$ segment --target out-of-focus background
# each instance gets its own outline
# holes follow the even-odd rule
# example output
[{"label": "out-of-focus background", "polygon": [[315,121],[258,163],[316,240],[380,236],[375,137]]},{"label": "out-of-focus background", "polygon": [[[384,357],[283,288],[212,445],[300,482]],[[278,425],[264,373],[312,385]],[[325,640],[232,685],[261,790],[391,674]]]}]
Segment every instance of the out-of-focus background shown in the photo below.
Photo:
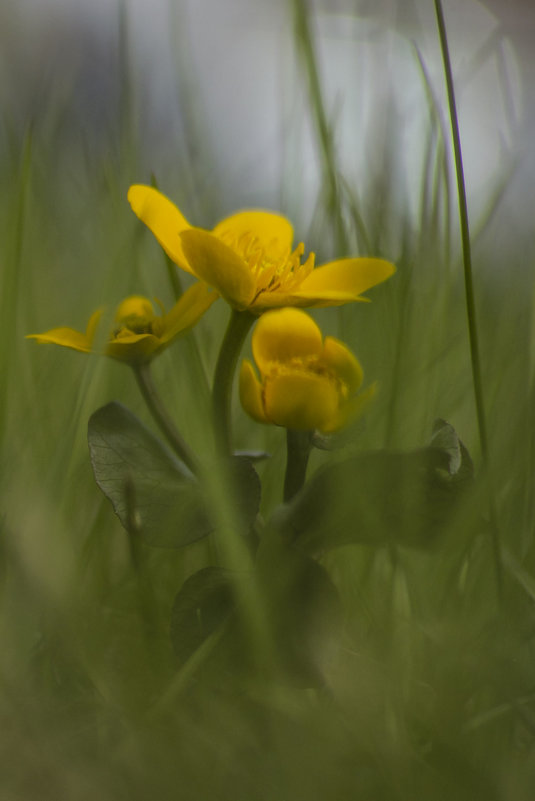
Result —
[{"label": "out-of-focus background", "polygon": [[[157,169],[183,184],[188,160],[204,159],[205,185],[188,188],[192,194],[224,192],[225,205],[280,205],[281,188],[303,208],[304,221],[313,210],[321,177],[305,88],[299,77],[291,6],[284,0],[236,0],[191,2],[170,0],[81,3],[73,0],[4,0],[1,11],[2,100],[11,124],[23,128],[31,121],[38,122],[53,101],[58,113],[58,134],[103,147],[103,132],[116,124],[125,104],[146,171]],[[326,107],[341,161],[354,172],[346,177],[364,187],[371,171],[381,169],[385,145],[393,135],[403,153],[403,178],[418,199],[422,148],[430,114],[416,54],[424,61],[434,95],[443,103],[444,89],[433,4],[429,2],[310,2]],[[529,133],[533,129],[535,114],[533,92],[535,11],[528,0],[514,2],[449,0],[445,11],[458,94],[468,191],[476,213],[482,211],[505,171],[517,169],[514,180],[508,181],[508,196],[523,198],[518,207],[528,209],[533,155]],[[121,58],[128,63],[131,94],[125,99],[121,79]]]}]

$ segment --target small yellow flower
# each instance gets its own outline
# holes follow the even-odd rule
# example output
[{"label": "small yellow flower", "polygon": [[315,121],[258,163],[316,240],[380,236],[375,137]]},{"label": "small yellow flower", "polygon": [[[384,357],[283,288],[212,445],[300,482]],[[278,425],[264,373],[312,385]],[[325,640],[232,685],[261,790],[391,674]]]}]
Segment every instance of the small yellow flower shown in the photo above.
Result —
[{"label": "small yellow flower", "polygon": [[[139,364],[147,362],[179,336],[186,333],[199,319],[218,296],[203,283],[199,281],[187,290],[169,312],[160,316],[156,315],[152,303],[146,298],[139,296],[128,297],[119,304],[115,316],[115,324],[103,352],[107,355],[121,361],[133,364]],[[93,351],[96,331],[102,312],[102,308],[92,313],[85,334],[67,327],[55,328],[41,334],[27,335],[41,343],[56,344],[86,353]]]},{"label": "small yellow flower", "polygon": [[390,262],[374,258],[348,258],[334,261],[314,269],[314,256],[311,252],[303,263],[304,247],[302,243],[292,250],[293,227],[285,217],[269,211],[241,211],[221,221],[211,232],[191,226],[173,203],[156,189],[142,185],[130,186],[128,198],[134,212],[147,225],[170,258],[179,266],[212,286],[234,309],[251,311],[257,314],[274,307],[314,307],[339,305],[353,301],[365,301],[361,293],[387,279],[396,270]]},{"label": "small yellow flower", "polygon": [[295,430],[318,430],[325,433],[337,431],[358,416],[375,392],[375,384],[357,395],[363,379],[363,371],[357,359],[343,343],[332,337],[323,338],[320,329],[312,318],[301,310],[287,308],[268,312],[261,317],[253,331],[252,342],[253,355],[260,374],[260,381],[251,362],[247,360],[242,361],[240,376],[240,398],[245,411],[258,422],[271,423]]}]

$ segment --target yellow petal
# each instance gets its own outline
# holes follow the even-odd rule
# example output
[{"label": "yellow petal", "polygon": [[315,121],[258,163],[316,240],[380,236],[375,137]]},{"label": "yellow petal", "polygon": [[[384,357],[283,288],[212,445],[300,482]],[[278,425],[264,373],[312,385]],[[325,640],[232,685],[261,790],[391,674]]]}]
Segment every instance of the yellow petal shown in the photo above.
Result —
[{"label": "yellow petal", "polygon": [[256,374],[253,366],[250,361],[244,360],[241,366],[239,380],[239,391],[241,403],[244,409],[252,418],[258,422],[266,423],[269,422],[265,415],[262,398],[262,388]]},{"label": "yellow petal", "polygon": [[394,265],[381,259],[367,258],[350,258],[328,263],[313,270],[293,293],[297,299],[319,301],[318,305],[335,305],[353,300],[361,300],[360,294],[370,288],[384,281],[396,271]]},{"label": "yellow petal", "polygon": [[264,390],[264,403],[266,415],[271,422],[284,427],[299,430],[325,430],[325,426],[336,417],[338,411],[339,397],[334,383],[326,377],[312,373],[299,373],[278,374],[271,379],[266,379]]},{"label": "yellow petal", "polygon": [[213,230],[214,234],[232,246],[232,243],[237,241],[245,234],[252,234],[267,251],[272,258],[277,258],[290,251],[293,243],[293,229],[291,223],[283,216],[272,212],[252,210],[254,211],[241,211],[226,218],[217,224]]},{"label": "yellow petal", "polygon": [[237,254],[214,235],[201,229],[192,228],[181,235],[182,246],[185,254],[196,275],[209,285],[215,288],[230,305],[239,310],[244,310],[249,306],[254,296],[256,287],[254,277],[247,267],[245,263]]},{"label": "yellow petal", "polygon": [[285,363],[291,360],[320,354],[322,350],[322,335],[318,326],[310,316],[300,310],[289,308],[284,308],[266,312],[258,321],[252,335],[252,348],[254,357],[261,374],[266,374],[273,362]]},{"label": "yellow petal", "polygon": [[264,310],[287,307],[302,308],[317,308],[342,305],[351,302],[371,302],[365,296],[355,297],[352,293],[329,290],[324,290],[320,293],[315,291],[302,292],[298,289],[293,291],[285,291],[263,292],[257,296],[251,306],[251,312],[261,314]]},{"label": "yellow petal", "polygon": [[111,339],[106,348],[106,355],[129,364],[139,364],[145,362],[155,354],[157,350],[161,349],[163,345],[162,340],[152,334],[138,334],[132,333],[113,338]]},{"label": "yellow petal", "polygon": [[346,402],[341,404],[336,414],[326,423],[322,429],[323,433],[333,433],[341,429],[357,419],[362,415],[375,395],[378,383],[374,383],[365,390],[357,395],[352,397]]},{"label": "yellow petal", "polygon": [[169,257],[182,268],[189,272],[193,272],[184,254],[179,234],[183,231],[189,229],[190,225],[176,206],[165,196],[153,187],[142,185],[132,185],[128,192],[128,200],[134,212],[147,226],[152,232]]},{"label": "yellow petal", "polygon": [[25,338],[34,338],[38,343],[47,344],[55,344],[73,349],[77,351],[86,353],[91,352],[95,332],[102,313],[102,309],[98,309],[90,317],[85,334],[68,327],[61,327],[50,330],[41,334],[29,335]]},{"label": "yellow petal", "polygon": [[67,327],[59,327],[61,328],[52,329],[41,334],[27,335],[26,338],[34,338],[38,343],[45,344],[55,344],[73,349],[82,352],[91,352],[91,346],[88,342],[86,336],[82,333]]},{"label": "yellow petal", "polygon": [[103,308],[98,308],[90,317],[86,330],[86,338],[92,347],[97,327],[104,310]]},{"label": "yellow petal", "polygon": [[348,348],[340,341],[332,337],[326,337],[321,361],[326,365],[328,369],[338,377],[344,383],[347,388],[349,396],[355,395],[361,384],[363,379],[363,370],[358,360]]},{"label": "yellow petal", "polygon": [[185,333],[196,324],[199,319],[218,297],[217,293],[209,288],[205,283],[199,281],[186,290],[177,302],[163,318],[163,326],[162,341],[167,342],[180,334]]}]

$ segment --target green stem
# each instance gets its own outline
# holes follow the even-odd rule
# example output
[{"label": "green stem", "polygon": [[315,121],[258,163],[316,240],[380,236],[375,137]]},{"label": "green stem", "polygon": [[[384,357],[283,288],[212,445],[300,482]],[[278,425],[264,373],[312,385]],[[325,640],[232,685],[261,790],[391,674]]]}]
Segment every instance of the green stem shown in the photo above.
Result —
[{"label": "green stem", "polygon": [[231,422],[231,408],[233,381],[239,355],[246,337],[255,319],[254,315],[246,311],[238,311],[233,308],[220,350],[215,371],[212,397],[214,428],[218,451],[223,455],[229,455],[232,451]]},{"label": "green stem", "polygon": [[297,493],[305,483],[307,467],[312,445],[312,434],[308,431],[298,431],[287,428],[287,458],[283,498],[285,502],[289,502]]},{"label": "green stem", "polygon": [[198,473],[197,459],[180,434],[169,414],[154,384],[148,363],[133,367],[137,383],[143,397],[155,421],[174,451],[193,473]]},{"label": "green stem", "polygon": [[[455,162],[463,258],[466,307],[469,335],[473,384],[481,450],[484,466],[487,472],[487,479],[490,483],[489,464],[489,451],[478,339],[478,333],[472,273],[472,262],[468,213],[461,144],[451,64],[445,24],[441,0],[434,0],[446,82]],[[489,482],[489,510],[498,593],[501,598],[503,591],[503,563],[493,488]]]}]

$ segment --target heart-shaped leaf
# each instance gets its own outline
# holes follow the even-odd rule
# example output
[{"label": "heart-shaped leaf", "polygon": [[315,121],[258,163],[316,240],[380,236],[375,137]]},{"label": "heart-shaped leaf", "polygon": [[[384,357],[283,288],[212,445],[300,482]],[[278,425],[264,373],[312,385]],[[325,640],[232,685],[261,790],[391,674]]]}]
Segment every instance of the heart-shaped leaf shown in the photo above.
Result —
[{"label": "heart-shaped leaf", "polygon": [[[112,402],[92,414],[88,426],[88,438],[91,462],[97,484],[112,503],[114,509],[126,530],[138,532],[148,545],[173,548],[182,547],[203,538],[216,529],[202,484],[189,470],[136,416],[120,403]],[[259,509],[261,489],[259,478],[249,457],[239,455],[231,457],[228,464],[229,494],[227,500],[235,504],[237,521],[245,535],[250,531]]]},{"label": "heart-shaped leaf", "polygon": [[338,593],[327,572],[317,561],[295,547],[274,530],[269,530],[260,547],[254,580],[261,593],[273,643],[277,667],[281,672],[280,677],[286,682],[303,687],[313,687],[322,686],[340,645],[342,628],[342,612]]},{"label": "heart-shaped leaf", "polygon": [[379,451],[362,453],[320,469],[303,488],[288,506],[277,511],[273,524],[285,531],[295,544],[311,552],[353,543],[383,545],[388,542],[418,548],[432,547],[453,517],[466,489],[473,481],[473,467],[469,454],[452,427],[443,421],[438,421],[430,446],[410,452]]},{"label": "heart-shaped leaf", "polygon": [[170,632],[174,650],[181,663],[185,662],[230,614],[234,607],[234,598],[232,588],[232,573],[222,568],[212,566],[201,569],[186,580],[177,594],[172,609]]},{"label": "heart-shaped leaf", "polygon": [[199,483],[191,473],[137,417],[119,402],[111,402],[91,415],[88,426],[88,438],[91,462],[97,484],[111,502],[125,529],[138,531],[147,544],[163,547],[181,547],[207,536],[213,529],[213,524],[208,515],[204,496]]}]

